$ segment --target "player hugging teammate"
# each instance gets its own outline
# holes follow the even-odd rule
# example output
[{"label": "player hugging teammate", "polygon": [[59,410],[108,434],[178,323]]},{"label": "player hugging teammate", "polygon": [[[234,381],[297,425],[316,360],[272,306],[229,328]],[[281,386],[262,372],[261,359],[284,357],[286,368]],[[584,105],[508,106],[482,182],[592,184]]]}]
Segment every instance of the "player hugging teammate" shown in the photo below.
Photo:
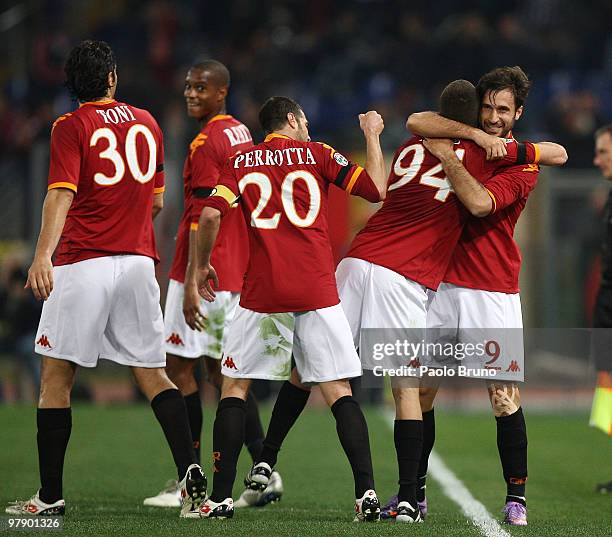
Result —
[{"label": "player hugging teammate", "polygon": [[[258,114],[265,141],[254,146],[248,129],[224,110],[230,72],[213,59],[192,65],[187,75],[184,93],[188,116],[198,120],[201,130],[191,143],[183,171],[185,201],[169,283],[164,329],[153,265],[157,260],[152,221],[163,205],[163,144],[161,131],[150,113],[114,99],[118,76],[112,50],[103,42],[85,41],[71,52],[66,65],[67,82],[80,108],[57,119],[52,130],[48,193],[44,203],[41,232],[27,282],[37,298],[45,300],[36,340],[36,351],[42,355],[42,377],[37,422],[41,488],[31,499],[8,506],[9,514],[34,515],[63,514],[62,466],[71,430],[70,392],[77,366],[94,367],[102,357],[130,367],[161,425],[177,467],[177,479],[156,496],[145,500],[145,505],[180,506],[180,517],[232,518],[236,506],[262,505],[279,498],[284,490],[275,466],[281,445],[307,403],[311,386],[317,383],[335,418],[338,436],[355,478],[355,521],[377,521],[381,516],[408,523],[422,522],[426,515],[425,478],[435,435],[433,401],[439,386],[424,385],[416,378],[392,382],[396,413],[394,428],[399,490],[382,509],[375,491],[367,423],[348,383],[370,365],[358,352],[365,329],[414,329],[415,343],[431,337],[429,330],[452,329],[459,343],[471,342],[471,330],[522,330],[518,281],[520,254],[512,236],[516,222],[538,177],[538,164],[561,165],[567,157],[563,148],[553,143],[517,143],[510,130],[522,113],[530,82],[520,68],[498,68],[483,76],[476,87],[462,79],[449,84],[441,96],[439,113],[425,112],[411,116],[407,124],[414,134],[396,150],[388,177],[380,145],[383,120],[374,110],[358,116],[366,147],[365,167],[353,163],[330,145],[311,141],[305,111],[289,97],[271,97]],[[527,435],[517,386],[511,375],[506,382],[488,387],[497,426],[498,449],[507,487],[505,523],[526,525]],[[335,272],[327,223],[327,195],[333,186],[382,205],[357,236]],[[222,392],[213,427],[213,491],[206,497],[207,481],[200,467],[201,403],[194,372],[201,356],[210,380]],[[249,384],[255,379],[283,380],[265,439]],[[245,480],[247,487],[235,505],[232,498],[238,457],[244,443],[254,460]],[[522,338],[514,341],[512,359],[522,364]]]}]

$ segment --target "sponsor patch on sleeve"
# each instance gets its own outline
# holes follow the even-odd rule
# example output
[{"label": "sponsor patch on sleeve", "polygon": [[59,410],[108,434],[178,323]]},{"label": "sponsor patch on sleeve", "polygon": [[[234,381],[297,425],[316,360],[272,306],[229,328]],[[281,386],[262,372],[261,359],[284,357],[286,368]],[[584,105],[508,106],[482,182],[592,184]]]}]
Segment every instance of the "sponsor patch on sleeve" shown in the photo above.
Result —
[{"label": "sponsor patch on sleeve", "polygon": [[333,156],[334,160],[336,161],[338,165],[343,166],[347,166],[349,163],[348,159],[341,154],[337,152],[335,152]]}]

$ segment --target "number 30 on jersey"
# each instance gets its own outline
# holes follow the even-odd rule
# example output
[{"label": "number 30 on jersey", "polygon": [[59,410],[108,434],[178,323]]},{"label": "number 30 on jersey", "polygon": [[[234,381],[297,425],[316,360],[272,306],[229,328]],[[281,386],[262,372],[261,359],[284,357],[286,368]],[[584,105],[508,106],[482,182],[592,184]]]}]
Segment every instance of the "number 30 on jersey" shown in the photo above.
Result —
[{"label": "number 30 on jersey", "polygon": [[[141,124],[133,124],[128,131],[125,140],[125,154],[128,168],[133,178],[137,181],[144,184],[151,180],[155,174],[156,168],[156,155],[157,147],[155,139],[149,128]],[[124,160],[118,150],[118,141],[114,132],[108,128],[98,128],[92,135],[90,141],[90,147],[95,147],[102,138],[108,142],[108,147],[99,154],[99,158],[110,160],[114,166],[115,172],[111,177],[99,172],[94,175],[94,181],[103,186],[113,186],[123,179],[126,168]],[[144,172],[140,167],[136,145],[137,135],[144,135],[149,154],[147,167]]]}]

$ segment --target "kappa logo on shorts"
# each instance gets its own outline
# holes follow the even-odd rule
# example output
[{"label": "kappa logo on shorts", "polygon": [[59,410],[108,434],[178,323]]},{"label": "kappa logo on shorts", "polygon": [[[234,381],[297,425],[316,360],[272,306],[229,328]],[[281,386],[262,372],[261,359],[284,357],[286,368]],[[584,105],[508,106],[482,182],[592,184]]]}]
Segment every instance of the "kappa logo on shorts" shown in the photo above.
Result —
[{"label": "kappa logo on shorts", "polygon": [[225,368],[237,370],[238,369],[235,364],[232,357],[228,356],[224,359],[223,365]]},{"label": "kappa logo on shorts", "polygon": [[506,372],[518,372],[521,370],[519,365],[518,365],[517,361],[513,360],[512,360],[510,364],[506,370]]},{"label": "kappa logo on shorts", "polygon": [[172,343],[170,344],[184,346],[184,343],[178,333],[172,333],[166,340],[167,343]]},{"label": "kappa logo on shorts", "polygon": [[38,345],[51,349],[52,347],[49,341],[47,336],[43,334],[38,340],[36,343]]}]

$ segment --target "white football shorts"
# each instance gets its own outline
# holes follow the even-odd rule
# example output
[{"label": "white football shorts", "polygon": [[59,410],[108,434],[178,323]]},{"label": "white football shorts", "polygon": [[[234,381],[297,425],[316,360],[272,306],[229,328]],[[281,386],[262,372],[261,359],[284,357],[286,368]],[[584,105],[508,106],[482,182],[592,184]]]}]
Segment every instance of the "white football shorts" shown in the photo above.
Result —
[{"label": "white football shorts", "polygon": [[[427,339],[430,344],[438,343],[438,349],[432,352],[433,363],[428,365],[446,365],[449,360],[454,359],[457,366],[457,356],[460,355],[460,362],[467,370],[464,376],[483,378],[482,370],[488,370],[491,375],[487,380],[524,381],[524,354],[521,305],[519,293],[511,294],[472,289],[445,283],[441,283],[430,305],[427,316]],[[439,357],[443,347],[459,344],[452,357],[449,351],[447,359]]]},{"label": "white football shorts", "polygon": [[[340,300],[350,326],[355,346],[360,349],[360,355],[364,369],[373,369],[378,366],[401,367],[419,359],[417,345],[424,342],[429,293],[426,287],[411,280],[388,268],[361,259],[347,257],[340,262],[336,271],[336,277]],[[395,346],[395,352],[382,357],[374,352],[375,348],[390,344],[395,345],[396,341],[412,343],[412,346],[405,345]]]},{"label": "white football shorts", "polygon": [[204,356],[221,359],[226,342],[229,328],[239,301],[240,293],[226,291],[217,291],[215,301],[211,303],[201,298],[200,303],[200,310],[207,319],[205,332],[193,330],[186,324],[183,313],[183,307],[184,287],[182,283],[171,279],[169,283],[164,313],[165,331],[165,352],[185,358],[197,358]]},{"label": "white football shorts", "polygon": [[35,342],[35,352],[48,357],[67,360],[85,367],[96,367],[99,358],[111,360],[122,365],[152,368],[165,366],[165,354],[163,346],[163,320],[160,304],[160,291],[155,275],[154,262],[150,257],[135,255],[119,255],[94,258],[53,268],[54,286],[49,298],[44,303]]},{"label": "white football shorts", "polygon": [[239,305],[229,331],[228,341],[222,362],[222,373],[229,377],[274,380],[286,380],[290,377],[292,365],[292,352],[301,381],[306,384],[310,384],[357,377],[362,374],[361,364],[354,347],[349,326],[341,306],[338,304],[333,306],[305,312],[273,313],[261,313],[243,308]]}]

